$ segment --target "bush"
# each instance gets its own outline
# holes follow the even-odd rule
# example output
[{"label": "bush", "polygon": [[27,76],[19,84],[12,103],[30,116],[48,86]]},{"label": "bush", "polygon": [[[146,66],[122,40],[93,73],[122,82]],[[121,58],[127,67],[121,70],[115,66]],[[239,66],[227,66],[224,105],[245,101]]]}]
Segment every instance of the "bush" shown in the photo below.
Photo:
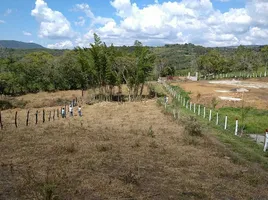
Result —
[{"label": "bush", "polygon": [[202,128],[200,124],[195,117],[191,116],[183,120],[185,125],[184,130],[187,135],[194,136],[202,136]]},{"label": "bush", "polygon": [[9,109],[13,108],[13,105],[8,101],[4,100],[0,100],[0,109],[2,110]]}]

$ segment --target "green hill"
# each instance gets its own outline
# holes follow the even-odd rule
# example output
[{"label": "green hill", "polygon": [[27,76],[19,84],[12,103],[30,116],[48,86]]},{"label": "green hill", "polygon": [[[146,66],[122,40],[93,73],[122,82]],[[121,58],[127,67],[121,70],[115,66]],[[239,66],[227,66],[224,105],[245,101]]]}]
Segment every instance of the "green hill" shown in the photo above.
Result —
[{"label": "green hill", "polygon": [[21,49],[44,49],[46,48],[38,44],[34,43],[27,43],[19,41],[11,40],[0,40],[0,48],[4,48]]}]

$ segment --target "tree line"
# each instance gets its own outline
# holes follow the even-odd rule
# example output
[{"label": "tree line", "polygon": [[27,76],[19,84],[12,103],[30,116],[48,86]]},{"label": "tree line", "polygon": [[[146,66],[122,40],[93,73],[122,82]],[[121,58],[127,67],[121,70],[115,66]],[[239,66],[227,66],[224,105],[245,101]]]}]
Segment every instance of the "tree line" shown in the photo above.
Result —
[{"label": "tree line", "polygon": [[216,74],[234,72],[257,72],[261,68],[267,69],[268,63],[268,45],[258,49],[248,48],[243,46],[239,46],[239,47],[231,51],[227,52],[223,52],[218,49],[212,49],[207,53],[198,57],[196,61],[197,63],[197,70],[204,74]]},{"label": "tree line", "polygon": [[6,95],[17,95],[42,91],[71,90],[80,89],[84,90],[89,89],[97,90],[101,96],[112,96],[114,93],[114,87],[119,88],[119,93],[122,88],[122,84],[126,84],[128,91],[129,99],[134,99],[141,96],[143,92],[145,82],[148,80],[156,80],[160,76],[165,76],[181,74],[180,70],[191,71],[193,72],[198,71],[204,74],[215,74],[241,71],[250,72],[258,71],[259,68],[267,68],[268,62],[268,46],[257,48],[252,48],[240,46],[237,48],[207,48],[191,44],[175,45],[167,45],[163,47],[150,47],[144,46],[140,41],[135,41],[133,46],[129,47],[116,47],[112,45],[108,46],[103,42],[97,34],[94,34],[94,42],[90,44],[90,48],[80,48],[78,47],[73,50],[62,50],[58,51],[48,50],[31,50],[26,54],[27,51],[17,50],[7,50],[0,49],[0,93]]},{"label": "tree line", "polygon": [[108,46],[103,42],[97,34],[94,34],[94,43],[90,44],[90,48],[80,48],[78,47],[73,50],[66,50],[61,56],[54,56],[47,52],[43,51],[33,52],[26,55],[20,59],[15,59],[11,54],[5,58],[0,60],[0,94],[14,95],[28,93],[34,93],[40,91],[52,91],[61,90],[80,89],[85,90],[91,88],[99,91],[100,95],[113,95],[113,87],[117,86],[120,90],[122,84],[126,84],[128,89],[129,97],[136,98],[142,95],[145,82],[151,74],[153,69],[155,57],[148,47],[143,46],[141,42],[135,40],[134,47],[130,52],[123,49],[117,48],[112,45]]}]

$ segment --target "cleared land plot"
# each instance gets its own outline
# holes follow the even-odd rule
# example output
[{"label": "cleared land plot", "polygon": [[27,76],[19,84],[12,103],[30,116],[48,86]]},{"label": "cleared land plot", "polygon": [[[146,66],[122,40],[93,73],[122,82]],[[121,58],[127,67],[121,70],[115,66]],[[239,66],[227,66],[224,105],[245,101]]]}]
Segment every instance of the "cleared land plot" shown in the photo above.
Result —
[{"label": "cleared land plot", "polygon": [[[264,78],[262,79],[256,79],[236,81],[229,80],[213,81],[207,81],[189,82],[191,81],[185,82],[180,82],[179,85],[181,87],[186,91],[191,92],[190,96],[193,102],[200,103],[209,107],[211,106],[212,99],[215,97],[219,102],[216,108],[229,106],[232,107],[241,107],[241,101],[223,100],[218,97],[229,97],[241,99],[243,98],[245,102],[245,106],[250,106],[259,109],[268,109],[268,103],[267,105],[268,97],[268,78]],[[242,90],[246,89],[249,92],[235,91],[230,90],[238,89]],[[198,94],[200,94],[200,98],[198,100]],[[176,86],[176,83],[171,84]]]},{"label": "cleared land plot", "polygon": [[169,116],[164,115],[153,99],[146,102],[138,102],[121,104],[113,103],[102,103],[83,107],[83,118],[77,117],[57,120],[53,122],[15,129],[1,131],[0,150],[0,199],[37,199],[46,194],[57,196],[61,199],[174,199],[267,199],[268,195],[268,173],[255,164],[240,162],[210,135],[199,138],[187,139],[183,133],[182,125],[175,123]]}]

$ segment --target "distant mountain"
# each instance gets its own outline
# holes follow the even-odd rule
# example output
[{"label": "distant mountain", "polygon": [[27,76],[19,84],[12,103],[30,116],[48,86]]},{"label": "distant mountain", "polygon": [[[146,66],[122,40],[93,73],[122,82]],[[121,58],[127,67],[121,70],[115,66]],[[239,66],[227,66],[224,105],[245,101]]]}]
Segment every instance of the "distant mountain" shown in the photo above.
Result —
[{"label": "distant mountain", "polygon": [[12,40],[0,40],[0,48],[4,48],[21,49],[44,49],[46,48],[38,44],[34,43],[28,43]]}]

